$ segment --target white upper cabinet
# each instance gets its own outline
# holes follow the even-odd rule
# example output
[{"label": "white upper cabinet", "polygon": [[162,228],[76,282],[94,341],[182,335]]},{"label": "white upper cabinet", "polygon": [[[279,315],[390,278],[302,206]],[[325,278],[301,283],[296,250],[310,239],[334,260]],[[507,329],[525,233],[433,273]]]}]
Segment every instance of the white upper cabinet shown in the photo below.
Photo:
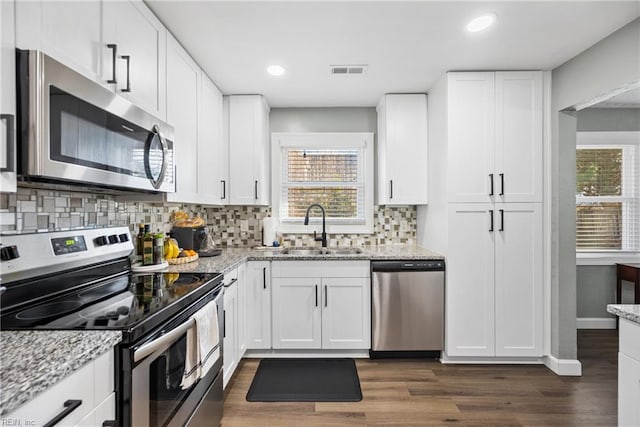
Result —
[{"label": "white upper cabinet", "polygon": [[17,47],[24,49],[35,49],[43,52],[92,80],[127,98],[141,108],[162,120],[166,120],[166,29],[142,1],[137,0],[97,1],[21,1],[16,4],[16,27]]},{"label": "white upper cabinet", "polygon": [[269,175],[270,165],[269,108],[264,99],[261,95],[230,95],[227,102],[228,110],[229,166],[229,189],[230,205],[266,205],[270,203],[270,184]]},{"label": "white upper cabinet", "polygon": [[167,120],[174,128],[174,144],[176,160],[176,192],[165,195],[168,201],[188,203],[198,203],[198,103],[201,73],[197,65],[175,39],[170,35],[167,52]]},{"label": "white upper cabinet", "polygon": [[201,96],[198,126],[198,190],[200,203],[218,205],[227,203],[228,199],[229,166],[228,161],[228,145],[223,136],[223,95],[213,82],[202,72]]},{"label": "white upper cabinet", "polygon": [[18,1],[16,7],[16,30],[17,46],[22,49],[29,49],[40,50],[71,68],[93,80],[108,86],[107,80],[101,81],[101,64],[103,44],[103,3],[99,1],[85,1],[81,2],[73,1]]},{"label": "white upper cabinet", "polygon": [[0,192],[16,192],[16,105],[15,82],[15,48],[14,25],[14,8],[15,4],[13,0],[0,2],[0,131]]},{"label": "white upper cabinet", "polygon": [[381,100],[377,108],[378,114],[378,164],[377,168],[378,186],[377,190],[378,204],[389,205],[411,205],[428,204],[428,159],[427,94],[386,94]]},{"label": "white upper cabinet", "polygon": [[[166,90],[165,81],[167,32],[165,28],[142,1],[133,0],[129,1],[107,1],[103,2],[104,12],[104,45],[115,44],[117,47],[117,72],[118,80],[115,85],[117,93],[124,96],[148,112],[162,119],[166,118]],[[105,60],[104,75],[109,76],[112,70],[113,57],[110,62]]]},{"label": "white upper cabinet", "polygon": [[454,72],[448,74],[448,106],[449,180],[449,202],[542,202],[542,73],[538,71],[516,72]]}]

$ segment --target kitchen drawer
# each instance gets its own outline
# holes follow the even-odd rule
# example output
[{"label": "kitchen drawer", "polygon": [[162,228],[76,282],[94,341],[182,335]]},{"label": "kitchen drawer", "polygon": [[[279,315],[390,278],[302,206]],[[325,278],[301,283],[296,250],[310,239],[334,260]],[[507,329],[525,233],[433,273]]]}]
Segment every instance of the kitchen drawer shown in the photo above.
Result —
[{"label": "kitchen drawer", "polygon": [[94,362],[89,362],[84,366],[15,410],[4,417],[4,419],[19,420],[38,426],[47,423],[59,414],[64,411],[64,402],[68,400],[82,400],[81,405],[59,422],[58,426],[74,426],[89,414],[94,408]]},{"label": "kitchen drawer", "polygon": [[640,362],[640,324],[631,321],[620,317],[619,331],[620,352]]},{"label": "kitchen drawer", "polygon": [[232,281],[237,280],[238,276],[238,270],[239,269],[235,268],[228,272],[224,273],[224,277],[223,282],[224,286],[228,286]]},{"label": "kitchen drawer", "polygon": [[111,392],[111,394],[78,423],[76,427],[87,427],[102,426],[104,421],[115,420],[115,392]]},{"label": "kitchen drawer", "polygon": [[272,267],[272,277],[277,278],[285,278],[289,277],[294,278],[317,277],[329,278],[333,277],[342,278],[353,277],[366,278],[370,277],[370,261],[332,261],[313,260],[311,261],[274,261]]},{"label": "kitchen drawer", "polygon": [[97,404],[101,402],[114,392],[115,388],[115,375],[114,350],[111,350],[100,356],[94,360],[94,402]]}]

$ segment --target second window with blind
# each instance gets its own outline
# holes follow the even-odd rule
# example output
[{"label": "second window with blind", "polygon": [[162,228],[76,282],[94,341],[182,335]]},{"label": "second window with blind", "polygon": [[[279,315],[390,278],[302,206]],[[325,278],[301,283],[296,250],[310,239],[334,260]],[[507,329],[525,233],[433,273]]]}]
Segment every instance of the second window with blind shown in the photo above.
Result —
[{"label": "second window with blind", "polygon": [[576,166],[576,250],[584,252],[588,251],[607,252],[611,251],[634,252],[640,251],[640,132],[578,132],[577,137]]},{"label": "second window with blind", "polygon": [[322,218],[320,209],[315,208],[310,213],[310,226],[303,226],[303,220],[308,207],[315,203],[322,205],[326,213],[327,233],[372,233],[373,226],[373,133],[273,133],[272,138],[272,181],[273,213],[279,222],[278,231],[290,233],[310,233],[314,230],[320,230]]}]

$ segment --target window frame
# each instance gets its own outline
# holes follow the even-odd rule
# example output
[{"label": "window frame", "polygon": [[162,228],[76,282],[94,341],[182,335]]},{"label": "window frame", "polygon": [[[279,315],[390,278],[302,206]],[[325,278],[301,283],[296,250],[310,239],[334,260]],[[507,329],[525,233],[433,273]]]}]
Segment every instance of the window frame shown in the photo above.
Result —
[{"label": "window frame", "polygon": [[[576,151],[581,148],[591,148],[596,149],[601,148],[608,149],[623,148],[623,164],[629,163],[632,159],[625,158],[624,151],[626,147],[635,147],[635,160],[640,159],[640,131],[608,131],[604,132],[578,131],[576,137]],[[624,227],[622,231],[623,245],[622,249],[576,249],[577,265],[612,265],[618,262],[640,262],[640,250],[625,249],[624,244],[625,232]],[[640,204],[640,171],[635,171],[637,181],[632,194],[626,193],[624,185],[623,192],[620,196],[601,196],[593,197],[576,195],[576,205],[590,201],[597,202],[622,202],[624,207],[624,202],[630,200]],[[623,182],[627,179],[623,174]],[[623,228],[627,221],[623,221]],[[640,211],[636,214],[640,217]]]},{"label": "window frame", "polygon": [[331,223],[327,217],[326,232],[334,234],[373,234],[373,196],[374,188],[373,176],[374,137],[372,132],[311,132],[307,133],[295,132],[290,133],[274,132],[271,139],[272,153],[272,215],[278,223],[278,232],[297,234],[308,234],[322,231],[322,220],[320,216],[310,218],[310,224],[305,226],[301,219],[300,223],[282,222],[280,216],[282,189],[283,148],[291,147],[324,149],[331,148],[355,148],[362,149],[362,173],[364,181],[364,224],[342,223]]}]

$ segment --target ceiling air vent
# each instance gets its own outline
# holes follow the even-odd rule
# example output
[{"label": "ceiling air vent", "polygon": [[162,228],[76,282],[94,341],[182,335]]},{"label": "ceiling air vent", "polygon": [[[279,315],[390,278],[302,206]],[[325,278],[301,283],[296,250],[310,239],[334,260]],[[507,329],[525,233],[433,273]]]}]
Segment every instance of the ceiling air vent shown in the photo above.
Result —
[{"label": "ceiling air vent", "polygon": [[330,74],[335,75],[359,75],[366,74],[368,67],[367,65],[330,65]]}]

